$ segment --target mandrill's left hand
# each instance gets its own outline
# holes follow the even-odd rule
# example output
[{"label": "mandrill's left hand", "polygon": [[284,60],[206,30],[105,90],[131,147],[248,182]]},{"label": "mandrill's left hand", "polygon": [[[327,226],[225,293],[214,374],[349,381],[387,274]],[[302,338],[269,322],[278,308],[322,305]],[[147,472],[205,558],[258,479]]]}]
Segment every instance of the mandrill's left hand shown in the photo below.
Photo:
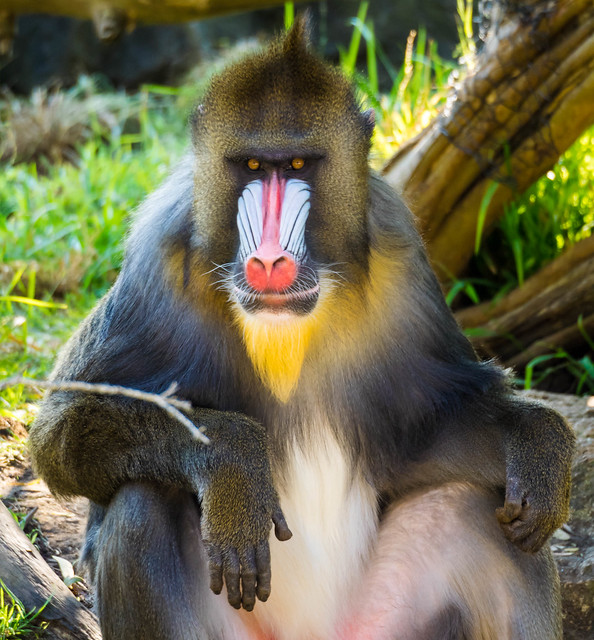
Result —
[{"label": "mandrill's left hand", "polygon": [[571,478],[571,462],[574,446],[574,437],[571,428],[558,413],[539,405],[523,405],[518,414],[518,422],[507,436],[507,478],[505,504],[496,511],[497,518],[507,538],[525,552],[537,552],[556,529],[568,519]]}]

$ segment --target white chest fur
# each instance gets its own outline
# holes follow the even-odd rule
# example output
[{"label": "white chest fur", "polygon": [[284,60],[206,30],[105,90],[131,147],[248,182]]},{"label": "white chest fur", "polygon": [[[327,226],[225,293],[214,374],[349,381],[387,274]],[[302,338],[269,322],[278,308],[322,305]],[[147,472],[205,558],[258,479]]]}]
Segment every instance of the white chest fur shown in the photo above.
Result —
[{"label": "white chest fur", "polygon": [[272,580],[272,593],[267,603],[257,603],[253,615],[265,636],[280,640],[327,640],[332,637],[336,623],[347,609],[360,581],[363,567],[377,534],[377,500],[375,492],[358,473],[354,478],[350,463],[328,428],[318,429],[319,440],[305,452],[296,444],[287,464],[284,487],[280,492],[282,510],[294,535],[290,541],[281,543],[271,536]]}]

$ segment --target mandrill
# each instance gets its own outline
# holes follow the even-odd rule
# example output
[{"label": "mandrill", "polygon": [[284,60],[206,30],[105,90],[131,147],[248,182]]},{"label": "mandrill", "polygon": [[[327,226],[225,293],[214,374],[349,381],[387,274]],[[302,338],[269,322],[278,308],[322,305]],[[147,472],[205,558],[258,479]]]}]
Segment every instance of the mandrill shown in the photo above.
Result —
[{"label": "mandrill", "polygon": [[214,77],[191,119],[193,150],[140,209],[127,242],[125,262],[116,282],[60,353],[52,379],[111,383],[159,393],[177,381],[178,395],[192,403],[191,420],[203,427],[211,444],[202,444],[158,407],[132,399],[61,391],[48,394],[32,427],[30,440],[36,468],[55,494],[87,496],[91,505],[83,558],[97,590],[97,606],[104,640],[549,640],[562,638],[559,583],[546,539],[567,518],[573,435],[557,413],[515,397],[499,367],[480,362],[448,310],[407,206],[367,165],[374,114],[361,111],[349,80],[310,51],[304,19],[262,53],[250,56]]}]

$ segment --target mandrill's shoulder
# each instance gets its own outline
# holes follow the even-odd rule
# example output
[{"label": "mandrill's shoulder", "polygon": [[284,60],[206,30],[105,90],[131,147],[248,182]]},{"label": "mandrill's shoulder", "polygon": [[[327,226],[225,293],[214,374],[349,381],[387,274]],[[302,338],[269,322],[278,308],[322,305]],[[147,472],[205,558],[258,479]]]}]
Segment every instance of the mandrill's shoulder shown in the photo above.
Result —
[{"label": "mandrill's shoulder", "polygon": [[394,249],[402,249],[423,250],[423,244],[415,224],[415,218],[402,199],[376,172],[370,172],[368,183],[369,187],[368,228],[371,248],[379,248],[388,246]]}]

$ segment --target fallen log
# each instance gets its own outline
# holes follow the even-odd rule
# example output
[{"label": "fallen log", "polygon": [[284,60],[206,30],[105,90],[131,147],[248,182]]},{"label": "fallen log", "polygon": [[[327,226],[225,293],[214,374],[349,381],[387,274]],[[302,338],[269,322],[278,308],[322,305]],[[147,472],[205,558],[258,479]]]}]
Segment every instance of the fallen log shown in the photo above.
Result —
[{"label": "fallen log", "polygon": [[384,168],[385,177],[404,197],[418,217],[433,265],[444,282],[462,273],[474,251],[480,206],[485,210],[484,235],[502,214],[505,205],[553,166],[559,157],[594,120],[594,5],[591,0],[524,0],[519,2],[500,4],[504,17],[491,32],[473,70],[455,89],[445,109],[419,136],[401,148]]},{"label": "fallen log", "polygon": [[584,261],[591,260],[594,255],[594,235],[573,245],[555,260],[544,267],[522,285],[497,301],[490,301],[474,306],[466,308],[456,313],[457,321],[465,328],[477,327],[485,324],[490,320],[501,316],[523,305],[554,282],[564,276]]},{"label": "fallen log", "polygon": [[558,349],[570,350],[585,340],[577,322],[582,317],[583,330],[593,336],[592,314],[594,310],[594,259],[581,265],[565,277],[560,279],[525,304],[500,317],[480,326],[480,335],[472,338],[474,344],[482,354],[491,357],[498,357],[503,364],[511,366],[519,366],[527,364],[533,357],[547,353],[553,353]]},{"label": "fallen log", "polygon": [[495,304],[486,304],[460,311],[456,315],[457,319],[465,329],[472,329],[471,340],[482,356],[496,357],[505,365],[521,369],[537,356],[554,353],[560,349],[570,352],[586,345],[585,334],[594,339],[594,236],[575,245],[564,254],[526,281],[523,287],[513,291]]},{"label": "fallen log", "polygon": [[79,602],[43,559],[38,551],[21,530],[6,507],[0,502],[0,578],[4,584],[23,604],[27,611],[38,610],[50,599],[37,620],[49,622],[43,640],[101,640],[101,634],[95,616]]},{"label": "fallen log", "polygon": [[247,11],[282,5],[283,0],[88,0],[2,0],[2,6],[0,10],[0,54],[5,54],[10,51],[15,32],[15,18],[21,14],[40,13],[73,17],[93,20],[98,37],[105,41],[115,40],[124,30],[132,30],[137,22],[145,24],[162,24],[198,20],[235,12]]}]

